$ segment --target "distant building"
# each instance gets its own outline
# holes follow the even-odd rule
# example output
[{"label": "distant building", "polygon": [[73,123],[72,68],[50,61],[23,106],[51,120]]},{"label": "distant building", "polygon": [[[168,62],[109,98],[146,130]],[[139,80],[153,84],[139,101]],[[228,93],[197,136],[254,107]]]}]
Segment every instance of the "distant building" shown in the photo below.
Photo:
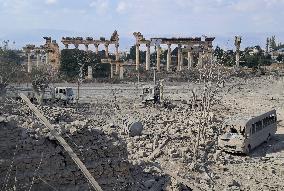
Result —
[{"label": "distant building", "polygon": [[249,55],[252,55],[250,56],[258,54],[263,52],[261,48],[258,46],[254,46],[256,47],[252,47],[247,50]]},{"label": "distant building", "polygon": [[270,53],[271,55],[271,57],[273,60],[277,60],[276,59],[279,55],[283,55],[284,57],[284,48],[281,48],[277,50]]}]

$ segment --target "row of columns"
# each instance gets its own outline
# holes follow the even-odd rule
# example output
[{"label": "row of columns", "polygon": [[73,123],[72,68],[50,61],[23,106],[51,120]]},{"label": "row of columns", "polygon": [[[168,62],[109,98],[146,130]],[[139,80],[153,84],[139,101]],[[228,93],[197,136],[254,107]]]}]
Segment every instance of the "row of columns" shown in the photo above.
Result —
[{"label": "row of columns", "polygon": [[[116,65],[116,69],[115,73],[118,74],[119,72],[119,78],[122,79],[124,78],[124,68],[123,64],[114,64]],[[110,70],[111,73],[111,77],[110,75],[111,79],[114,77],[113,64],[114,63],[110,63],[111,71]]]},{"label": "row of columns", "polygon": [[[150,68],[150,44],[146,44],[146,49],[147,47],[146,54],[146,70],[149,70]],[[140,62],[140,53],[139,48],[140,44],[136,44],[136,70],[140,69],[139,68]],[[161,53],[161,47],[159,46],[158,45],[156,50],[157,52],[157,70],[160,71],[160,67],[161,61],[160,57]]]},{"label": "row of columns", "polygon": [[[27,72],[30,73],[31,73],[32,69],[32,65],[31,58],[32,53],[30,52],[28,52],[27,55],[28,59],[27,66]],[[36,53],[36,65],[37,69],[39,67],[40,59],[40,54],[38,53]],[[49,60],[48,56],[48,53],[46,53],[45,56],[45,64],[48,64],[48,58]]]},{"label": "row of columns", "polygon": [[[119,44],[115,44],[115,53],[116,61],[120,60],[119,59]],[[104,44],[105,48],[105,55],[107,59],[109,56],[109,45],[111,44],[107,43],[106,43]],[[94,44],[95,48],[95,53],[98,54],[99,52],[99,45],[101,44]],[[88,51],[89,51],[89,44],[85,44],[85,50]],[[79,48],[79,44],[74,44],[75,48],[77,49]],[[65,48],[67,49],[69,48],[69,44],[65,44]]]},{"label": "row of columns", "polygon": [[[181,71],[183,66],[183,62],[184,58],[182,52],[182,45],[180,44],[178,44],[178,65],[177,67],[178,71]],[[161,61],[160,57],[161,55],[161,46],[157,45],[159,46],[156,46],[157,57],[157,61],[156,65],[157,71],[160,71]],[[146,70],[149,70],[150,68],[150,44],[146,44]],[[167,59],[166,70],[169,71],[170,71],[171,63],[171,44],[167,44],[168,48]],[[140,69],[139,68],[140,61],[140,53],[139,48],[140,44],[136,44],[136,70]],[[188,52],[188,69],[192,68],[193,66],[193,56],[192,52]],[[202,63],[202,59],[201,58],[202,54],[200,54],[200,61],[198,62]]]}]

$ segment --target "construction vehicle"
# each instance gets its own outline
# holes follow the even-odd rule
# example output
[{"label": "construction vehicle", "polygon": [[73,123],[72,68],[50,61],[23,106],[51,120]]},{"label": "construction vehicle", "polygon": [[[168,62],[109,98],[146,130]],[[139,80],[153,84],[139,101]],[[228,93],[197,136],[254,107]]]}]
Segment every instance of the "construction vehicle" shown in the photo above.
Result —
[{"label": "construction vehicle", "polygon": [[161,102],[163,99],[163,85],[161,80],[158,84],[144,86],[143,89],[142,96],[141,94],[142,100],[142,104],[143,102],[146,106],[149,103],[155,103],[153,104],[161,103]]},{"label": "construction vehicle", "polygon": [[[47,102],[58,102],[62,103],[69,104],[74,102],[74,96],[73,89],[70,87],[52,87],[54,88],[50,88],[46,89],[42,97],[42,101],[46,103]],[[8,89],[7,96],[9,97],[17,99],[20,99],[19,95],[18,95],[20,92],[25,94],[30,100],[32,102],[37,102],[37,98],[36,94],[32,89],[28,88],[19,88],[11,87]]]},{"label": "construction vehicle", "polygon": [[[43,97],[43,101],[46,102],[56,102],[60,103],[69,104],[74,102],[74,96],[73,89],[70,87],[53,87],[55,88],[50,88],[50,89],[46,91]],[[31,100],[36,100],[35,93],[33,92],[32,94],[27,97]]]},{"label": "construction vehicle", "polygon": [[73,89],[69,87],[55,87],[54,90],[54,96],[55,100],[59,101],[59,100],[63,101],[67,103],[72,103],[74,100],[74,96]]}]

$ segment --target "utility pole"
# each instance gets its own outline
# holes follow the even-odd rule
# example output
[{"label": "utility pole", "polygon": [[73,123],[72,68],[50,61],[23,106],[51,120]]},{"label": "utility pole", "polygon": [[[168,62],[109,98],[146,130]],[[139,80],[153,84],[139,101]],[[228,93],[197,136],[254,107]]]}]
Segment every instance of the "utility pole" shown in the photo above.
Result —
[{"label": "utility pole", "polygon": [[79,77],[77,83],[77,96],[76,100],[77,106],[78,106],[80,95],[80,85],[82,84],[83,80],[83,69],[85,64],[78,63],[78,64],[80,67],[79,73]]}]

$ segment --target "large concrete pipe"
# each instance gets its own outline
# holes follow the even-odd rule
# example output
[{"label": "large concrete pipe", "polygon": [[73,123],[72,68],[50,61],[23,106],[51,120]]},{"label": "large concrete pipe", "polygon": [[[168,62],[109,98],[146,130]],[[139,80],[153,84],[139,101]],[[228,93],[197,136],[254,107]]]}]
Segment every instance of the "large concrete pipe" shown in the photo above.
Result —
[{"label": "large concrete pipe", "polygon": [[131,136],[138,136],[142,135],[143,127],[142,123],[139,121],[132,118],[128,119],[124,119],[123,122],[123,126],[125,133],[129,134]]}]

